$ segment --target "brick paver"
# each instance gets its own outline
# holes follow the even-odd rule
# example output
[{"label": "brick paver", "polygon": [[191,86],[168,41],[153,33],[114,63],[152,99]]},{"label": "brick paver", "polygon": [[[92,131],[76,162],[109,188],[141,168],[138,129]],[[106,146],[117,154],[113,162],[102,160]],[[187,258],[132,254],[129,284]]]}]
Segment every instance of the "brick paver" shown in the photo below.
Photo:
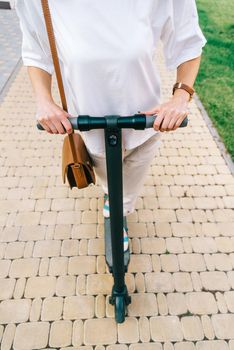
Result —
[{"label": "brick paver", "polygon": [[[122,326],[115,324],[113,308],[108,302],[113,280],[106,267],[104,256],[104,232],[102,212],[103,194],[99,185],[80,190],[71,190],[61,182],[61,149],[63,136],[47,134],[36,130],[34,118],[35,110],[34,96],[25,67],[22,67],[0,106],[1,127],[0,190],[0,336],[1,350],[51,349],[118,350],[234,350],[234,307],[234,216],[233,211],[234,179],[211,134],[195,101],[191,102],[189,127],[170,133],[164,133],[162,146],[152,163],[143,189],[138,199],[135,212],[129,216],[129,233],[132,249],[131,262],[125,278],[132,301],[126,321]],[[166,72],[160,52],[159,54],[164,98],[170,94],[175,74]],[[55,99],[59,104],[58,91],[53,80],[53,91]]]}]

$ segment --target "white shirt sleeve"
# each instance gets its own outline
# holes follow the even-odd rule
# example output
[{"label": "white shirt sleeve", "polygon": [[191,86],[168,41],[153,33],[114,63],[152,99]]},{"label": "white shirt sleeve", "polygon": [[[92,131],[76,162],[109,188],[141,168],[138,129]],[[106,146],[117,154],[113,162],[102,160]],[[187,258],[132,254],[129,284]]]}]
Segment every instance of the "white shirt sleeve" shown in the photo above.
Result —
[{"label": "white shirt sleeve", "polygon": [[202,49],[205,45],[207,41],[200,28],[197,9],[195,0],[181,0],[177,1],[171,0],[168,4],[169,13],[166,21],[162,29],[161,38],[164,50],[165,62],[168,69],[172,70],[177,68],[180,64],[197,57],[201,55]]},{"label": "white shirt sleeve", "polygon": [[[30,15],[27,11],[26,5],[24,0],[17,0],[15,6],[16,12],[18,16],[21,30],[22,32],[22,39],[21,54],[24,66],[32,66],[40,68],[46,71],[52,75],[54,71],[54,67],[50,49],[43,41],[39,36],[38,31],[35,30],[33,25],[30,21]],[[35,11],[35,17],[37,14]]]}]

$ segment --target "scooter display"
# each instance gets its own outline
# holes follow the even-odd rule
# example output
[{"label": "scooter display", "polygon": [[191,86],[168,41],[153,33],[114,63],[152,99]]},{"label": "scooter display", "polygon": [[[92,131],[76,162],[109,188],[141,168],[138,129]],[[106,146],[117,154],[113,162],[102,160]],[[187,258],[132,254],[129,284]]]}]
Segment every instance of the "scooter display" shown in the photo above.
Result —
[{"label": "scooter display", "polygon": [[[130,259],[130,253],[129,249],[124,252],[123,245],[123,227],[127,225],[127,220],[123,213],[123,190],[122,167],[122,128],[131,128],[137,130],[141,130],[153,127],[156,115],[147,116],[143,114],[138,113],[130,116],[109,115],[103,116],[98,116],[80,115],[77,117],[68,118],[74,130],[85,131],[96,129],[104,129],[105,141],[106,162],[110,216],[109,218],[104,218],[105,236],[105,259],[110,272],[113,276],[114,282],[112,289],[112,293],[109,299],[109,303],[113,305],[115,310],[115,319],[117,323],[123,323],[127,314],[127,307],[131,302],[131,297],[128,293],[127,287],[125,283],[125,272],[127,272],[128,266]],[[180,125],[180,127],[186,127],[188,122],[187,116]],[[37,124],[38,129],[44,130],[41,124]]]}]

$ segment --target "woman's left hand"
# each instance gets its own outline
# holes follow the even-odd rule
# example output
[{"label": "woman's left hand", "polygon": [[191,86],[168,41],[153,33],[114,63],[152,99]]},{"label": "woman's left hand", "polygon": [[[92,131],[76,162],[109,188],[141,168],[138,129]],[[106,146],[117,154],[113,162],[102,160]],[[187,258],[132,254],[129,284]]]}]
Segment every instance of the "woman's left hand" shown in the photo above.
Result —
[{"label": "woman's left hand", "polygon": [[177,129],[188,114],[188,100],[181,96],[177,95],[173,95],[170,100],[162,104],[155,107],[149,111],[140,111],[147,115],[157,114],[157,117],[155,121],[153,126],[156,131],[171,131]]}]

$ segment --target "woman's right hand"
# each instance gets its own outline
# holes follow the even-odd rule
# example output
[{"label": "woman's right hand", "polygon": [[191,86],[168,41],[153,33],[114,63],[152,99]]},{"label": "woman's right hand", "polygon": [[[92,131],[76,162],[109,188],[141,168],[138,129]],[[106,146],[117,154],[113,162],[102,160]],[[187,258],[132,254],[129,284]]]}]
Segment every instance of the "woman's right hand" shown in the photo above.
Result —
[{"label": "woman's right hand", "polygon": [[55,104],[53,100],[49,100],[38,103],[37,114],[37,120],[43,127],[48,133],[57,134],[63,134],[68,133],[68,134],[72,133],[72,126],[69,120],[67,119],[70,115],[59,106]]}]

